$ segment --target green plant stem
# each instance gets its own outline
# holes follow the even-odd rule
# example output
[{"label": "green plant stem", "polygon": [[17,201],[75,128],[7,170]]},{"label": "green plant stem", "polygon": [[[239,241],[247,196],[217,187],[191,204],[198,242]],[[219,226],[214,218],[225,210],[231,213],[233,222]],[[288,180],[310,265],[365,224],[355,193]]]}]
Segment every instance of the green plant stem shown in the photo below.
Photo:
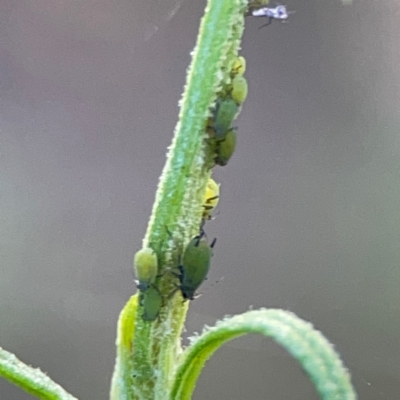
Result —
[{"label": "green plant stem", "polygon": [[[198,234],[201,219],[203,198],[210,173],[205,142],[206,133],[205,129],[210,112],[224,80],[229,79],[229,68],[237,54],[244,25],[244,11],[247,4],[247,0],[209,0],[201,25],[197,43],[192,55],[192,62],[188,72],[185,89],[180,105],[179,119],[158,188],[148,228],[143,243],[144,248],[150,246],[158,252],[160,277],[156,280],[156,284],[166,299],[165,304],[161,311],[160,318],[151,323],[142,319],[142,308],[138,307],[134,321],[134,333],[132,339],[132,362],[130,373],[125,374],[126,379],[114,376],[112,393],[118,393],[119,399],[166,399],[170,390],[171,378],[175,370],[178,356],[181,351],[180,338],[189,302],[183,302],[180,294],[169,296],[174,287],[176,280],[169,271],[177,266],[179,254],[192,237]],[[115,389],[115,382],[118,382],[119,390]],[[126,359],[122,356],[123,348],[120,353],[120,359]],[[122,338],[125,334],[117,333]]]}]

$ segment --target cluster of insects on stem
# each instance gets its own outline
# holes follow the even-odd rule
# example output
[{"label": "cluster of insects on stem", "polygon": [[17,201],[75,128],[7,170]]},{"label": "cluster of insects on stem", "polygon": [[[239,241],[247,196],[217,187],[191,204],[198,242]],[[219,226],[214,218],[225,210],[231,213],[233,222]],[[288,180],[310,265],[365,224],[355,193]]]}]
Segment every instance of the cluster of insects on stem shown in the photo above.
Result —
[{"label": "cluster of insects on stem", "polygon": [[[209,178],[202,206],[202,218],[198,235],[193,237],[178,256],[177,264],[173,269],[168,269],[160,274],[159,269],[159,259],[156,251],[151,246],[143,248],[136,253],[134,259],[134,268],[137,279],[137,287],[139,291],[139,303],[143,311],[142,319],[146,321],[153,321],[157,319],[166,300],[172,297],[179,290],[184,301],[195,299],[196,291],[207,277],[210,267],[216,238],[209,244],[205,234],[204,227],[207,221],[212,219],[212,214],[219,201],[219,185],[213,179]],[[247,96],[248,90],[248,85],[244,75],[246,68],[246,61],[244,57],[238,55],[231,63],[228,81],[217,94],[217,99],[204,126],[205,134],[205,144],[209,158],[207,164],[212,168],[216,166],[226,166],[236,149],[237,137],[237,128],[231,125],[237,117]],[[256,0],[250,3],[245,15],[249,16],[269,18],[269,22],[261,27],[269,25],[275,19],[283,21],[287,19],[289,14],[285,6],[281,5],[271,8],[265,6],[265,0]],[[170,294],[164,297],[156,283],[157,278],[161,277],[168,272],[177,280]]]},{"label": "cluster of insects on stem", "polygon": [[[172,270],[167,271],[178,279],[178,284],[167,297],[171,298],[179,289],[184,300],[193,300],[198,288],[206,278],[209,270],[213,253],[213,248],[216,242],[216,238],[209,244],[202,229],[200,234],[192,239],[185,248],[182,255],[179,256],[176,271]],[[164,304],[165,300],[155,282],[158,276],[158,261],[156,253],[149,247],[140,249],[135,255],[134,266],[136,275],[138,279],[137,287],[140,291],[140,304],[143,309],[142,319],[146,321],[154,321],[159,315],[161,308]]]}]

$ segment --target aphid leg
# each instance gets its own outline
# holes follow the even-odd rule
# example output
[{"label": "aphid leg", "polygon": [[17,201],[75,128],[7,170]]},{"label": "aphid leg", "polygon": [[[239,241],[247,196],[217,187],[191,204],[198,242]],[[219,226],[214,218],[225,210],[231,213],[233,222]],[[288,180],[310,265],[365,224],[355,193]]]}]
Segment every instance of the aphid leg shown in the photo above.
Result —
[{"label": "aphid leg", "polygon": [[206,236],[205,229],[204,231],[203,226],[201,226],[200,233],[196,238],[197,238],[196,246],[197,248],[199,244],[201,239]]},{"label": "aphid leg", "polygon": [[[208,203],[220,197],[217,195],[215,196],[214,196],[210,198],[209,197],[206,201],[206,203]],[[207,209],[211,209],[214,207],[210,206],[203,206]]]},{"label": "aphid leg", "polygon": [[181,275],[181,273],[178,273],[171,270],[168,271],[175,277],[179,278]]},{"label": "aphid leg", "polygon": [[180,278],[182,274],[181,261],[181,255],[179,255],[178,258],[178,266],[175,268],[177,268],[179,272],[176,272],[174,271],[170,268],[165,271],[168,272],[175,277],[179,279]]},{"label": "aphid leg", "polygon": [[176,284],[174,289],[172,289],[172,291],[168,294],[168,298],[170,298],[179,290],[179,286],[177,285]]},{"label": "aphid leg", "polygon": [[210,245],[210,248],[214,248],[215,244],[216,244],[217,238],[214,238]]},{"label": "aphid leg", "polygon": [[[226,136],[224,137],[223,138],[218,140],[217,138],[216,141],[217,144],[225,141],[226,140]],[[229,131],[232,130],[238,131],[236,130],[238,130],[238,126],[234,126],[230,128]]]},{"label": "aphid leg", "polygon": [[265,24],[261,26],[258,28],[259,30],[271,24],[273,20],[273,17],[269,17],[269,21]]},{"label": "aphid leg", "polygon": [[172,290],[168,295],[167,298],[168,300],[171,299],[180,288],[178,285],[174,285],[177,286],[173,289]]}]

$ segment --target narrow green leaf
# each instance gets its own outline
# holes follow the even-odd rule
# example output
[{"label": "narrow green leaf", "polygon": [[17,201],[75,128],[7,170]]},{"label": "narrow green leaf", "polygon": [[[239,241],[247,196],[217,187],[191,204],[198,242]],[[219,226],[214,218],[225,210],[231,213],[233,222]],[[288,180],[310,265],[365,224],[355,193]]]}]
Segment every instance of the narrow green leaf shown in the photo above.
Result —
[{"label": "narrow green leaf", "polygon": [[21,388],[28,393],[40,399],[49,400],[76,400],[76,398],[68,393],[60,386],[53,381],[44,373],[39,369],[32,368],[21,361],[13,354],[8,352],[0,347],[0,375],[12,383]]},{"label": "narrow green leaf", "polygon": [[110,399],[113,400],[127,400],[133,398],[133,380],[132,363],[133,345],[132,340],[135,328],[135,318],[138,306],[138,295],[132,295],[122,310],[119,317],[117,331],[117,338],[116,342],[117,352],[116,362],[112,379]]},{"label": "narrow green leaf", "polygon": [[300,364],[310,377],[322,399],[327,400],[356,400],[356,395],[351,383],[349,374],[333,347],[321,333],[315,330],[311,324],[302,320],[290,312],[276,309],[267,310],[262,309],[225,319],[217,323],[215,327],[207,328],[200,336],[193,338],[191,344],[182,355],[181,362],[177,370],[170,399],[178,400],[187,400],[191,398],[199,375],[206,362],[217,349],[225,343],[240,336],[251,333],[258,333],[272,338],[290,353]]}]

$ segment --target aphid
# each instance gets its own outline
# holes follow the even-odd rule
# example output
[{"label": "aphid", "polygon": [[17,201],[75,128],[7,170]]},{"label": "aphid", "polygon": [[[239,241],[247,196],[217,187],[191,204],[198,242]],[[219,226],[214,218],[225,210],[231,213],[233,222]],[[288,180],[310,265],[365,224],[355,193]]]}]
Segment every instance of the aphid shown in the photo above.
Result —
[{"label": "aphid", "polygon": [[242,56],[238,56],[233,63],[233,64],[231,72],[231,76],[232,78],[237,75],[243,75],[246,69],[246,59]]},{"label": "aphid", "polygon": [[245,14],[257,17],[265,17],[269,18],[269,20],[266,24],[262,25],[259,29],[260,29],[271,24],[274,19],[284,21],[288,19],[289,15],[289,14],[294,13],[289,11],[288,11],[285,5],[279,5],[273,8],[267,7],[263,7],[255,9],[251,9]]},{"label": "aphid", "polygon": [[226,134],[224,139],[217,142],[216,151],[216,155],[214,160],[217,165],[224,166],[226,165],[233,154],[235,150],[237,141],[237,136],[236,129],[232,128],[232,129],[228,130],[227,134]]},{"label": "aphid", "polygon": [[212,212],[216,207],[219,201],[219,185],[211,178],[208,179],[206,190],[203,202],[203,213],[202,218],[203,220],[207,220],[211,219],[211,214]]},{"label": "aphid", "polygon": [[232,123],[238,113],[239,107],[234,100],[230,98],[220,99],[218,100],[214,111],[212,128],[214,132],[214,137],[218,140],[224,139],[231,126]]},{"label": "aphid", "polygon": [[179,289],[181,290],[183,298],[186,299],[193,300],[194,298],[195,292],[206,278],[209,270],[213,253],[212,249],[215,245],[216,239],[214,239],[210,246],[205,238],[204,240],[204,231],[200,235],[193,238],[186,247],[181,261],[178,267],[180,273],[176,274],[180,281]]},{"label": "aphid", "polygon": [[163,298],[161,293],[155,284],[151,284],[145,291],[140,294],[140,304],[143,308],[143,312],[142,316],[143,320],[148,321],[153,321],[159,317],[160,310],[163,305]]},{"label": "aphid", "polygon": [[158,265],[157,256],[155,252],[149,247],[145,247],[140,250],[135,254],[134,259],[134,268],[136,276],[139,282],[136,287],[142,291],[147,291],[154,282],[158,272]]},{"label": "aphid", "polygon": [[231,97],[235,102],[239,107],[242,103],[243,104],[247,96],[248,92],[248,87],[247,80],[241,75],[237,75],[233,78],[232,83]]}]

